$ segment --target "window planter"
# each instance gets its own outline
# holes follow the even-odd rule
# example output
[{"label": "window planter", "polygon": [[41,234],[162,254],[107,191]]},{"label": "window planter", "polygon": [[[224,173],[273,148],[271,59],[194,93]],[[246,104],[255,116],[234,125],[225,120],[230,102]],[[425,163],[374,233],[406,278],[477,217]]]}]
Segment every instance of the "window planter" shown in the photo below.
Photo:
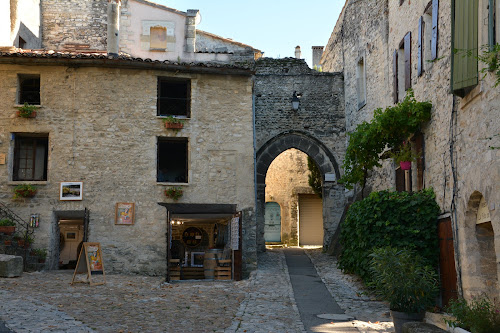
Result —
[{"label": "window planter", "polygon": [[29,184],[20,184],[14,188],[14,199],[25,198],[31,198],[35,196],[37,192],[37,188]]},{"label": "window planter", "polygon": [[182,129],[184,125],[183,123],[179,123],[165,122],[165,128],[170,129]]},{"label": "window planter", "polygon": [[35,118],[37,114],[37,111],[35,111],[39,108],[37,106],[28,104],[29,103],[24,103],[24,105],[20,107],[18,107],[18,112],[17,110],[16,114],[18,117],[27,118]]},{"label": "window planter", "polygon": [[183,195],[183,191],[182,188],[178,187],[172,187],[165,190],[165,196],[174,200],[174,201],[178,201]]},{"label": "window planter", "polygon": [[7,235],[10,235],[14,233],[16,228],[15,226],[0,226],[0,233],[3,233]]},{"label": "window planter", "polygon": [[32,111],[32,112],[28,114],[29,113],[23,113],[23,112],[18,110],[16,113],[16,114],[18,117],[27,118],[36,118],[37,114],[37,112],[36,111]]},{"label": "window planter", "polygon": [[163,119],[163,120],[165,128],[170,129],[178,130],[183,128],[185,120],[172,116],[168,116],[164,118]]}]

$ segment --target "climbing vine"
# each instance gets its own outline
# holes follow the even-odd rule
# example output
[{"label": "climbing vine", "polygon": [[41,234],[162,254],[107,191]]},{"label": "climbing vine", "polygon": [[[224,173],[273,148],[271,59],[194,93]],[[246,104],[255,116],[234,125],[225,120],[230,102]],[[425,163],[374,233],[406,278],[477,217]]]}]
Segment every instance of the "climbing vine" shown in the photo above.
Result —
[{"label": "climbing vine", "polygon": [[322,198],[322,188],[321,173],[317,165],[314,160],[310,157],[308,156],[307,158],[308,168],[310,172],[308,176],[308,183],[313,190],[316,195],[320,198]]},{"label": "climbing vine", "polygon": [[430,120],[432,104],[429,102],[416,102],[413,91],[409,89],[404,100],[396,105],[385,109],[379,108],[375,110],[373,119],[369,122],[363,122],[357,126],[355,131],[349,134],[349,143],[343,163],[344,175],[340,180],[348,189],[352,189],[355,184],[361,184],[364,190],[369,171],[376,167],[380,167],[383,159],[389,158],[399,151],[408,137],[417,131],[423,123]]}]

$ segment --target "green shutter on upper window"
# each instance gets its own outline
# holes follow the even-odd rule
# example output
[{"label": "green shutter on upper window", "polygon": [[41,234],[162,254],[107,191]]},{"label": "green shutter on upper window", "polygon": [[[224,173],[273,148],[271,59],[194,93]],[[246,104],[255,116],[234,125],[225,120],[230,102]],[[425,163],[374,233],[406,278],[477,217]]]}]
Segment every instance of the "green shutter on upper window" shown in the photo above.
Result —
[{"label": "green shutter on upper window", "polygon": [[454,22],[453,47],[452,86],[453,92],[460,96],[466,95],[466,89],[477,85],[478,81],[478,64],[477,60],[478,50],[478,4],[479,0],[454,0],[454,11],[453,16]]}]

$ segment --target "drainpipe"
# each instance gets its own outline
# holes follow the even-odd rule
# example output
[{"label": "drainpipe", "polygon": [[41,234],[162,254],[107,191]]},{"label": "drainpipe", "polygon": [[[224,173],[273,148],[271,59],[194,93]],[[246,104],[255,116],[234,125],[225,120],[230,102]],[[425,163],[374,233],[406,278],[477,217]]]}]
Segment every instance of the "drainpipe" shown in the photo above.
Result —
[{"label": "drainpipe", "polygon": [[108,0],[107,17],[107,52],[109,56],[117,57],[119,52],[119,32],[120,10],[121,0]]}]

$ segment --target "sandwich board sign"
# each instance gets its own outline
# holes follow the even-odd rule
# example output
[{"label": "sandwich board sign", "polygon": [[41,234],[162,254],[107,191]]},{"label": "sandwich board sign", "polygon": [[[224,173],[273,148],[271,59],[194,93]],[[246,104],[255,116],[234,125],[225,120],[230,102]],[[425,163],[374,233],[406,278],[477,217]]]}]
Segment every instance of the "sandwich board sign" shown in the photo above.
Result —
[{"label": "sandwich board sign", "polygon": [[[104,264],[103,264],[101,248],[99,243],[84,242],[78,257],[77,265],[76,266],[71,284],[78,283],[89,283],[91,286],[96,285],[101,285],[106,283],[105,281]],[[86,278],[82,281],[81,279],[74,280],[79,274],[86,274]]]}]

